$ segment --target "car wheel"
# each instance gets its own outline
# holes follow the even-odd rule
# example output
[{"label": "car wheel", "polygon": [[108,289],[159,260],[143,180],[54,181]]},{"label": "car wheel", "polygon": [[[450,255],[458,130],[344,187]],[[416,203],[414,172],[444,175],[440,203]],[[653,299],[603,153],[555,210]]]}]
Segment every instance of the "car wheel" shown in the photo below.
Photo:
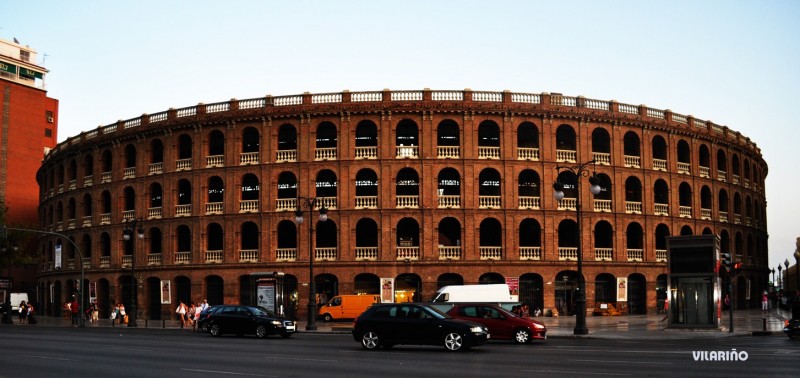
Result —
[{"label": "car wheel", "polygon": [[323,320],[327,322],[329,322],[333,319],[331,315],[329,314],[324,314],[323,316]]},{"label": "car wheel", "polygon": [[376,349],[379,345],[379,337],[377,333],[372,331],[367,331],[362,334],[361,343],[363,348],[368,350],[372,350]]},{"label": "car wheel", "polygon": [[531,341],[531,335],[529,331],[521,328],[516,330],[514,334],[514,338],[515,342],[519,344],[523,344],[527,343]]},{"label": "car wheel", "polygon": [[451,332],[446,335],[444,339],[444,345],[447,350],[452,351],[457,351],[461,350],[464,346],[464,338],[460,334],[455,332]]},{"label": "car wheel", "polygon": [[267,331],[265,326],[263,325],[258,325],[256,329],[256,336],[259,338],[265,338],[267,335]]},{"label": "car wheel", "polygon": [[200,327],[201,332],[206,333],[210,332],[209,331],[209,327],[208,322],[204,322]]},{"label": "car wheel", "polygon": [[209,331],[212,334],[210,335],[217,337],[217,336],[221,336],[222,334],[220,326],[217,324],[212,324]]}]

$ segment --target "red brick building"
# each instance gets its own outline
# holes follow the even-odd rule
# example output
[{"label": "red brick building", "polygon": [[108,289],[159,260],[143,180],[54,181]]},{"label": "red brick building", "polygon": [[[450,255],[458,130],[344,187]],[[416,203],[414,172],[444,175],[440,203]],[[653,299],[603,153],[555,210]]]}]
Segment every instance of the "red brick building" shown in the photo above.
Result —
[{"label": "red brick building", "polygon": [[[294,214],[299,205],[307,223],[322,206],[327,209],[328,221],[313,221],[314,276],[320,300],[336,294],[380,294],[381,282],[391,281],[393,301],[429,300],[439,286],[457,284],[519,282],[519,299],[536,307],[571,313],[577,284],[576,257],[581,252],[589,309],[600,303],[612,303],[625,312],[638,313],[660,310],[666,295],[666,236],[717,233],[724,249],[732,252],[746,267],[738,290],[760,291],[767,286],[766,206],[763,183],[768,169],[755,143],[731,129],[688,116],[648,107],[553,94],[427,90],[350,92],[257,98],[172,109],[119,122],[71,137],[47,156],[39,173],[41,227],[70,235],[82,251],[87,281],[97,287],[92,294],[103,303],[131,301],[131,262],[135,259],[140,316],[156,319],[169,314],[177,300],[208,299],[211,304],[249,302],[253,292],[249,273],[279,271],[285,273],[285,303],[288,314],[303,316],[309,293],[309,223],[296,224]],[[80,265],[76,251],[66,241],[50,237],[41,244],[44,259],[39,281],[40,294],[54,312],[73,291]],[[588,191],[588,179],[565,173],[562,167],[592,161],[590,172],[603,188],[595,197]],[[123,231],[135,219],[145,238],[124,242]],[[565,198],[556,201],[551,187],[557,181],[565,185]],[[53,250],[63,244],[62,269]],[[582,203],[581,226],[576,224],[576,208]],[[315,212],[302,197],[316,198]]]},{"label": "red brick building", "polygon": [[[57,144],[57,133],[58,100],[49,98],[44,87],[44,77],[48,70],[36,64],[37,54],[35,50],[15,42],[0,39],[0,222],[12,227],[37,228],[39,223],[38,210],[39,203],[38,186],[36,175],[45,154]],[[0,275],[13,278],[15,287],[10,289],[16,291],[26,291],[34,288],[35,269],[26,268],[21,266],[5,266]],[[37,249],[34,245],[29,250],[34,253]],[[26,245],[15,245],[24,249]]]}]

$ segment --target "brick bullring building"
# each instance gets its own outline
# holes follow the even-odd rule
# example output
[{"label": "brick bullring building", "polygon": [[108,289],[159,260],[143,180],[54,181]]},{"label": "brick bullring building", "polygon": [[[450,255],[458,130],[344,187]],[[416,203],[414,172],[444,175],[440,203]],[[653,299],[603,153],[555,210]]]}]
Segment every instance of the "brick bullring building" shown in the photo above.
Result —
[{"label": "brick bullring building", "polygon": [[[438,90],[387,91],[310,94],[238,100],[173,109],[122,121],[71,137],[47,155],[38,174],[41,198],[40,217],[42,228],[71,237],[81,253],[57,235],[42,239],[43,269],[38,277],[41,300],[53,315],[74,289],[82,263],[90,295],[102,304],[131,301],[131,263],[134,258],[140,318],[158,319],[173,310],[176,301],[207,298],[211,304],[249,302],[253,289],[250,273],[283,271],[286,309],[289,315],[303,317],[308,299],[309,249],[313,249],[314,280],[321,300],[337,294],[380,293],[382,283],[390,279],[394,301],[427,300],[443,285],[518,282],[519,299],[533,306],[569,314],[574,310],[578,229],[589,308],[607,302],[630,314],[661,310],[666,293],[666,236],[714,233],[744,267],[736,282],[740,307],[768,285],[765,180],[767,166],[754,142],[729,128],[667,110],[556,94]],[[559,167],[593,161],[589,168],[602,189],[597,195],[575,188],[579,178]],[[313,221],[313,232],[294,220],[298,206],[308,219],[315,213],[304,198],[316,198],[314,209],[327,208],[328,221]],[[144,239],[126,242],[122,235],[135,219]],[[565,198],[556,201],[551,187],[557,181],[564,185]],[[576,206],[582,204],[581,228],[576,223]]]}]

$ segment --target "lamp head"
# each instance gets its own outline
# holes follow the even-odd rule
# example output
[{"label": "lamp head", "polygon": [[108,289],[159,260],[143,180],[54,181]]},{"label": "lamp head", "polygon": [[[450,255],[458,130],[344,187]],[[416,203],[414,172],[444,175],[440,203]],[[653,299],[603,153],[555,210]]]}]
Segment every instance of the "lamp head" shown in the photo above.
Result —
[{"label": "lamp head", "polygon": [[600,193],[602,189],[599,184],[600,184],[600,180],[594,175],[593,175],[589,178],[590,186],[590,192],[594,195],[596,195]]},{"label": "lamp head", "polygon": [[320,208],[319,213],[320,213],[319,217],[319,221],[324,222],[328,220],[327,210],[328,211],[326,207],[324,207],[324,206]]},{"label": "lamp head", "polygon": [[295,212],[295,222],[298,224],[302,224],[304,220],[303,217],[303,212],[302,210],[298,208]]},{"label": "lamp head", "polygon": [[555,199],[559,201],[563,199],[565,195],[563,190],[564,188],[563,184],[559,182],[555,182],[553,185]]}]

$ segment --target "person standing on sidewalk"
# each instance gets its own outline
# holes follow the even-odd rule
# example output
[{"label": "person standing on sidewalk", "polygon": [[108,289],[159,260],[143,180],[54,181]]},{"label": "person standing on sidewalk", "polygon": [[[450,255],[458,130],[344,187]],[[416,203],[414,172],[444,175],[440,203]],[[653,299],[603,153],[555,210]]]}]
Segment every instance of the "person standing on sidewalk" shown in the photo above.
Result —
[{"label": "person standing on sidewalk", "polygon": [[187,310],[187,309],[186,305],[181,301],[183,300],[179,300],[179,303],[177,307],[175,312],[178,314],[180,322],[180,327],[184,329],[186,322],[186,318],[185,318]]},{"label": "person standing on sidewalk", "polygon": [[762,296],[762,301],[761,299],[762,306],[762,310],[763,312],[767,312],[769,309],[769,298],[767,292],[768,291],[763,291]]},{"label": "person standing on sidewalk", "polygon": [[27,313],[27,306],[25,301],[23,299],[19,305],[18,312],[19,310],[18,320],[20,325],[24,324],[26,319]]},{"label": "person standing on sidewalk", "polygon": [[71,325],[76,326],[80,325],[79,324],[79,318],[80,310],[79,305],[76,298],[73,296],[72,300],[70,304],[71,316]]}]

